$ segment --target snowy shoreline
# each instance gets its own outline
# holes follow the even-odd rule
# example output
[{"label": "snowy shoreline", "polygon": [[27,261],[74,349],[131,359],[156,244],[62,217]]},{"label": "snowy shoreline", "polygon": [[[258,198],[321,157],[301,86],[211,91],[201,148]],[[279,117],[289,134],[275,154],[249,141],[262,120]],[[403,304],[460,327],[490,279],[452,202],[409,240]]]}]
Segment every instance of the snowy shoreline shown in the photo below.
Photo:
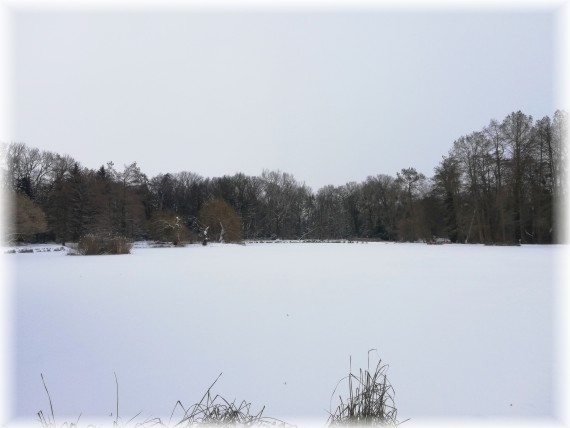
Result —
[{"label": "snowy shoreline", "polygon": [[[561,246],[564,244],[511,244],[491,243],[483,244],[475,243],[465,244],[459,243],[453,244],[447,241],[437,242],[427,242],[423,241],[413,242],[407,242],[385,241],[360,238],[358,239],[335,239],[329,240],[307,239],[292,240],[288,239],[253,239],[245,240],[239,243],[226,244],[230,245],[276,244],[368,244],[372,243],[377,244],[396,244],[400,245],[421,244],[425,244],[467,246],[508,247],[516,247],[520,246],[533,247],[552,247]],[[61,252],[67,253],[72,249],[77,247],[77,243],[68,243],[64,245],[52,242],[46,243],[36,243],[32,244],[26,243],[6,245],[0,246],[1,250],[3,254],[26,253]],[[150,248],[172,248],[177,247],[171,243],[156,241],[143,241],[133,241],[133,249]],[[203,246],[198,242],[182,244],[181,247]],[[209,245],[217,245],[217,242],[210,242]]]}]

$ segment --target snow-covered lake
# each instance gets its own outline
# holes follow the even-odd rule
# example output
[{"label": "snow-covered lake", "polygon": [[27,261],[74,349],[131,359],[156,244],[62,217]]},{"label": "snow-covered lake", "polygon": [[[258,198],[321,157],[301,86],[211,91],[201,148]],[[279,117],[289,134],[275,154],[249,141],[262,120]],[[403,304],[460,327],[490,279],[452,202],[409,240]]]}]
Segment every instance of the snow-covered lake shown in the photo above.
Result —
[{"label": "snow-covered lake", "polygon": [[38,411],[50,414],[49,404],[40,374],[44,376],[52,399],[57,423],[98,416],[112,424],[116,405],[115,372],[119,383],[120,417],[124,422],[142,411],[139,421],[151,417],[168,418],[177,400],[188,406],[198,402],[212,382],[224,372],[212,391],[230,400],[248,400],[254,412],[265,406],[264,415],[295,423],[325,424],[332,392],[338,381],[348,373],[350,356],[354,373],[367,365],[368,351],[374,348],[389,367],[388,377],[396,392],[395,402],[400,420],[411,418],[406,426],[432,420],[502,420],[506,418],[550,418],[555,411],[557,368],[555,303],[562,246],[490,247],[486,246],[367,243],[321,244],[267,244],[190,246],[183,248],[135,248],[129,256],[67,257],[64,251],[1,255],[12,269],[13,321],[13,414],[19,418],[35,418]]}]

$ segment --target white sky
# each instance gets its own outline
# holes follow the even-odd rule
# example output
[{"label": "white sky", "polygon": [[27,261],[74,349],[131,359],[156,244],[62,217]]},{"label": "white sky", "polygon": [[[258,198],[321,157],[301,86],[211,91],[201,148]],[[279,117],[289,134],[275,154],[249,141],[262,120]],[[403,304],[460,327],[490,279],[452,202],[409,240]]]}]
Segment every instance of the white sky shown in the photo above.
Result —
[{"label": "white sky", "polygon": [[254,8],[178,9],[138,8],[73,9],[68,6],[56,8],[17,8],[15,2],[11,9],[11,131],[8,141],[24,142],[30,146],[70,155],[91,169],[113,160],[117,168],[136,160],[146,175],[187,170],[209,177],[240,172],[258,176],[264,168],[289,172],[315,190],[327,184],[339,185],[382,173],[393,175],[402,168],[413,166],[429,177],[454,140],[518,109],[538,119],[564,107],[557,96],[556,79],[557,34],[556,15],[552,8],[436,9],[362,7],[358,8]]}]

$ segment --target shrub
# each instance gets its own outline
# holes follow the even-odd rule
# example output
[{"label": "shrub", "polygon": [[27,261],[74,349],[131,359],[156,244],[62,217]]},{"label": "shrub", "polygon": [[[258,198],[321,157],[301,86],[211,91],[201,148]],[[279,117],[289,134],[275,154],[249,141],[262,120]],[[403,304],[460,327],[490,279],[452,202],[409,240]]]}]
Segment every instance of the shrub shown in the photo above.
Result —
[{"label": "shrub", "polygon": [[129,254],[133,244],[129,242],[126,237],[122,236],[87,234],[80,238],[77,249],[78,253],[82,255],[94,255],[117,254]]},{"label": "shrub", "polygon": [[6,200],[9,211],[6,227],[8,242],[13,241],[35,242],[37,235],[47,231],[47,222],[45,213],[38,204],[25,195],[11,192]]},{"label": "shrub", "polygon": [[149,229],[150,235],[153,240],[170,242],[176,246],[181,245],[185,242],[193,242],[196,238],[192,232],[188,228],[182,218],[173,213],[162,213],[162,212],[154,215],[150,222]]},{"label": "shrub", "polygon": [[345,402],[340,395],[340,403],[334,413],[330,413],[327,425],[378,425],[397,426],[401,423],[397,419],[397,411],[394,402],[395,391],[387,379],[386,373],[388,368],[380,359],[373,374],[368,370],[360,369],[359,378],[350,371],[348,376],[340,380],[331,397],[331,403],[339,384],[348,379],[348,397]]},{"label": "shrub", "polygon": [[215,199],[206,203],[201,209],[199,213],[199,222],[207,231],[208,236],[220,242],[238,242],[242,240],[241,225],[241,219],[233,207],[229,203],[222,199]]}]

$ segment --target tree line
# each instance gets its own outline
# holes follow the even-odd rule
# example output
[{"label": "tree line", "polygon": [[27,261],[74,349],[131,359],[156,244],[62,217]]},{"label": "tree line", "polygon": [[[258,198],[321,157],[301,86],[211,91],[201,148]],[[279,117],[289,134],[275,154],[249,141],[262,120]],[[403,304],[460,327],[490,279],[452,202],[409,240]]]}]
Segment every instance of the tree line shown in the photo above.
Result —
[{"label": "tree line", "polygon": [[567,126],[568,114],[560,110],[537,121],[519,111],[510,114],[502,121],[492,120],[480,130],[457,139],[429,178],[412,167],[404,168],[394,176],[383,174],[368,177],[363,183],[352,182],[339,186],[327,185],[315,191],[286,172],[265,170],[258,176],[249,176],[242,173],[206,178],[192,172],[167,173],[148,178],[135,162],[118,170],[111,161],[95,170],[84,167],[72,157],[29,147],[23,143],[12,143],[3,146],[3,186],[11,198],[12,215],[7,230],[9,240],[72,242],[87,234],[121,235],[133,240],[150,239],[186,242],[207,237],[228,242],[249,239],[367,239],[391,241],[430,241],[438,237],[455,242],[508,244],[521,243],[552,243],[560,241],[561,220],[557,214],[557,207],[566,195]]}]

